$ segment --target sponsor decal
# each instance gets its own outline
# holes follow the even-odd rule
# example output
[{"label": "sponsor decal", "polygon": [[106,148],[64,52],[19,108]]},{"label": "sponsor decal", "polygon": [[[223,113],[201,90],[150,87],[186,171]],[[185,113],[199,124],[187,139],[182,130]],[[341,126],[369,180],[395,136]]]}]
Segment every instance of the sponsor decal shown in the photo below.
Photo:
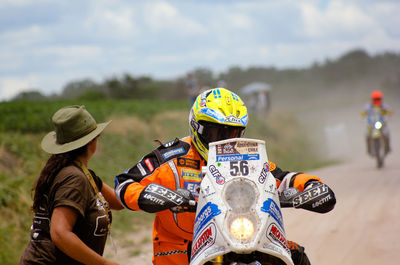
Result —
[{"label": "sponsor decal", "polygon": [[225,116],[220,113],[213,110],[209,108],[204,108],[200,110],[200,113],[202,113],[218,121],[223,122],[224,122]]},{"label": "sponsor decal", "polygon": [[[138,162],[137,167],[142,175],[143,176],[145,176],[147,174],[144,168],[140,162],[139,164]],[[128,170],[127,170],[123,173],[128,173]]]},{"label": "sponsor decal", "polygon": [[224,155],[239,154],[237,150],[234,147],[234,146],[236,142],[232,142],[232,143],[223,144],[221,145],[217,145],[216,150],[217,155]]},{"label": "sponsor decal", "polygon": [[162,157],[165,159],[167,159],[171,157],[176,155],[183,154],[185,151],[183,147],[179,147],[181,148],[174,149],[166,152],[167,153],[162,154]]},{"label": "sponsor decal", "polygon": [[225,183],[225,179],[221,174],[217,168],[213,165],[211,165],[210,164],[209,169],[212,175],[216,180],[216,183],[221,185]]},{"label": "sponsor decal", "polygon": [[205,94],[203,93],[200,100],[200,107],[205,107],[206,105],[208,95],[212,92],[210,92]]},{"label": "sponsor decal", "polygon": [[205,198],[213,195],[216,193],[214,189],[213,190],[212,186],[210,191],[210,186],[206,186],[208,187],[204,188],[204,196]]},{"label": "sponsor decal", "polygon": [[144,198],[145,198],[159,205],[164,205],[165,203],[165,201],[154,196],[148,193],[147,192],[144,196]]},{"label": "sponsor decal", "polygon": [[244,154],[254,154],[258,153],[258,144],[253,142],[243,141],[237,141],[228,143],[224,144],[218,145],[216,147],[216,154],[219,155],[223,155]]},{"label": "sponsor decal", "polygon": [[318,201],[313,203],[312,205],[312,209],[313,208],[320,206],[325,203],[331,199],[331,195],[329,193],[328,195]]},{"label": "sponsor decal", "polygon": [[268,175],[267,173],[269,172],[269,165],[267,161],[265,164],[264,162],[264,166],[262,170],[258,179],[259,183],[264,184],[265,181]]},{"label": "sponsor decal", "polygon": [[301,194],[293,199],[293,206],[296,207],[297,207],[311,200],[315,199],[315,198],[324,194],[328,193],[328,189],[326,185],[324,184],[322,184],[310,189],[305,191]]},{"label": "sponsor decal", "polygon": [[199,160],[195,160],[187,158],[178,158],[177,161],[177,165],[183,167],[187,167],[200,170],[200,162]]},{"label": "sponsor decal", "polygon": [[191,192],[194,196],[194,197],[198,198],[199,194],[200,186],[200,182],[195,182],[185,181],[184,184],[184,188],[190,191],[191,191]]},{"label": "sponsor decal", "polygon": [[272,184],[267,187],[270,189],[265,189],[266,192],[271,194],[275,194],[274,190],[275,192],[275,186],[276,185]]},{"label": "sponsor decal", "polygon": [[153,172],[154,171],[154,167],[151,162],[149,158],[145,159],[144,161],[150,172]]},{"label": "sponsor decal", "polygon": [[242,123],[241,119],[236,117],[232,115],[226,117],[225,118],[224,122],[226,123],[227,122],[231,123],[238,124],[242,125]]},{"label": "sponsor decal", "polygon": [[282,248],[281,248],[276,245],[272,243],[264,243],[263,248],[272,250],[272,251],[283,254],[282,252]]},{"label": "sponsor decal", "polygon": [[267,213],[271,215],[275,221],[277,221],[281,228],[282,227],[283,229],[283,219],[282,214],[280,208],[275,201],[274,201],[270,198],[266,201],[264,201],[263,205],[260,210]]},{"label": "sponsor decal", "polygon": [[271,238],[273,241],[278,242],[290,255],[290,249],[289,251],[287,240],[286,240],[284,232],[282,232],[276,224],[272,223],[271,223],[267,230],[267,237]]},{"label": "sponsor decal", "polygon": [[217,231],[214,223],[211,223],[203,229],[199,234],[199,235],[194,241],[192,245],[191,255],[192,259],[199,253],[203,251],[213,245],[215,242]]},{"label": "sponsor decal", "polygon": [[196,217],[194,227],[194,238],[196,238],[198,233],[202,228],[206,224],[214,217],[220,214],[221,214],[221,210],[218,207],[218,205],[208,202],[200,211]]},{"label": "sponsor decal", "polygon": [[241,120],[243,125],[244,125],[245,127],[248,122],[248,115],[246,114]]},{"label": "sponsor decal", "polygon": [[260,158],[259,154],[240,154],[238,155],[217,155],[216,158],[217,162],[238,161],[245,160],[259,160]]},{"label": "sponsor decal", "polygon": [[238,141],[236,144],[236,148],[241,154],[240,150],[244,150],[244,152],[249,153],[257,153],[258,151],[258,144],[253,142],[242,141]]},{"label": "sponsor decal", "polygon": [[183,202],[183,197],[176,193],[160,185],[158,185],[151,183],[145,189],[146,192],[152,193],[157,195],[168,200],[173,202],[178,205],[182,204]]},{"label": "sponsor decal", "polygon": [[201,181],[202,179],[201,172],[199,171],[192,170],[186,169],[182,169],[182,175],[181,173],[182,178],[186,180],[190,180]]}]

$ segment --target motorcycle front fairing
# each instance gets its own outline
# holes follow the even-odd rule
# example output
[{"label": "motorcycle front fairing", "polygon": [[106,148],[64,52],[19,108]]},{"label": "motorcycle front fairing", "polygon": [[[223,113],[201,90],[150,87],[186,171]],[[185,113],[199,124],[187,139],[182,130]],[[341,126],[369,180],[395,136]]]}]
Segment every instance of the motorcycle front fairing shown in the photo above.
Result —
[{"label": "motorcycle front fairing", "polygon": [[370,128],[370,136],[373,138],[378,138],[382,136],[382,131],[385,124],[385,121],[383,117],[379,108],[374,107],[368,119],[368,123]]},{"label": "motorcycle front fairing", "polygon": [[254,252],[259,252],[276,257],[287,265],[293,265],[287,244],[282,215],[279,204],[279,199],[276,187],[276,181],[269,170],[269,165],[264,141],[244,138],[235,138],[211,143],[209,147],[208,164],[203,170],[204,177],[201,184],[195,222],[191,254],[191,265],[198,265],[210,261],[214,258],[231,252],[239,254],[248,254]]}]

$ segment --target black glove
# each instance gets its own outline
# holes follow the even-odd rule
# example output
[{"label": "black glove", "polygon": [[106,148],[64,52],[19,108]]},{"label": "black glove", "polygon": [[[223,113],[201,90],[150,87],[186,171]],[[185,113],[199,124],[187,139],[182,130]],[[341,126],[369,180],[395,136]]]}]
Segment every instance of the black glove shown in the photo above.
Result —
[{"label": "black glove", "polygon": [[[151,183],[142,191],[139,197],[138,202],[139,208],[146,212],[153,213],[161,211],[175,207],[180,207],[185,210],[185,207],[189,207],[191,198],[187,193],[179,191],[181,190],[174,191],[164,186],[155,183]],[[194,202],[195,202],[193,195],[192,195]],[[191,192],[187,190],[187,192]]]}]

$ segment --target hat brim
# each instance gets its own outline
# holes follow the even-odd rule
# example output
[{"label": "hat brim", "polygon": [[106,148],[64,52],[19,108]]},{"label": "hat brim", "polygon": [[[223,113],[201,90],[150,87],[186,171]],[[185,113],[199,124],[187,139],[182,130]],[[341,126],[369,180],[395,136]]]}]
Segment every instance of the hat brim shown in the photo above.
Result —
[{"label": "hat brim", "polygon": [[65,153],[79,148],[87,144],[88,143],[101,133],[107,126],[111,121],[107,121],[109,122],[101,123],[97,124],[97,125],[96,129],[91,132],[83,137],[80,138],[74,141],[63,144],[58,144],[56,140],[56,133],[57,132],[53,131],[49,133],[42,139],[41,146],[44,151],[51,154],[56,154]]}]

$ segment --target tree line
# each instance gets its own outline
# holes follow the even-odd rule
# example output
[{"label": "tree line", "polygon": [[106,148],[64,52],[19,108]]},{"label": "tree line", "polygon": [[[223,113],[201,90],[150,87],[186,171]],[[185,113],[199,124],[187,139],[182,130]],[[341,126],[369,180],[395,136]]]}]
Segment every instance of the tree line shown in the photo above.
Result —
[{"label": "tree line", "polygon": [[[243,68],[239,66],[232,66],[226,71],[218,74],[207,68],[197,68],[190,72],[195,76],[200,84],[210,87],[215,87],[219,80],[223,80],[232,91],[239,92],[240,88],[251,82],[264,82],[270,84],[273,88],[283,90],[331,89],[346,84],[350,87],[363,81],[369,90],[379,88],[400,95],[400,54],[392,52],[386,52],[372,56],[362,49],[354,49],[333,60],[327,59],[323,62],[314,62],[311,66],[303,68],[296,68],[278,69],[274,67],[253,67]],[[82,99],[86,100],[109,99],[185,99],[185,81],[186,73],[173,80],[157,80],[147,76],[136,76],[126,73],[121,75],[107,78],[102,82],[96,82],[89,78],[71,81],[64,86],[61,93],[47,96],[34,89],[20,93],[12,100],[40,100],[63,99]]]}]

